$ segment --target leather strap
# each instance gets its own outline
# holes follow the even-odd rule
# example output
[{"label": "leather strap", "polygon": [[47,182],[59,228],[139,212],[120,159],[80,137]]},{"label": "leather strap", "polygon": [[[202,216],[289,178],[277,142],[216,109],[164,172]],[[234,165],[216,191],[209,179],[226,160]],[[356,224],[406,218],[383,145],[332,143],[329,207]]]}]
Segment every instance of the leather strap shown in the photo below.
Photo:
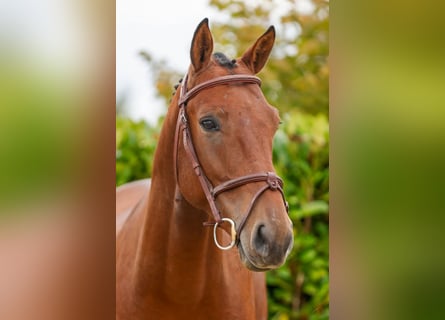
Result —
[{"label": "leather strap", "polygon": [[191,141],[190,131],[188,126],[185,126],[183,130],[183,141],[184,147],[192,163],[194,171],[197,176],[211,209],[215,221],[220,222],[221,220],[221,216],[219,211],[217,208],[211,191],[212,187],[210,182],[207,178],[204,173],[197,157],[195,149]]},{"label": "leather strap", "polygon": [[190,91],[186,92],[187,80],[187,74],[181,86],[181,94],[179,102],[179,106],[183,105],[189,100],[195,96],[204,89],[206,89],[220,85],[225,84],[238,82],[239,83],[251,83],[261,85],[261,81],[257,76],[239,74],[237,75],[230,75],[218,77],[204,82],[193,87]]},{"label": "leather strap", "polygon": [[266,181],[269,185],[271,189],[282,188],[283,184],[282,179],[272,172],[268,172],[266,173],[261,173],[248,175],[233,179],[225,182],[221,184],[214,188],[212,194],[215,199],[219,193],[223,192],[243,185],[248,183]]}]

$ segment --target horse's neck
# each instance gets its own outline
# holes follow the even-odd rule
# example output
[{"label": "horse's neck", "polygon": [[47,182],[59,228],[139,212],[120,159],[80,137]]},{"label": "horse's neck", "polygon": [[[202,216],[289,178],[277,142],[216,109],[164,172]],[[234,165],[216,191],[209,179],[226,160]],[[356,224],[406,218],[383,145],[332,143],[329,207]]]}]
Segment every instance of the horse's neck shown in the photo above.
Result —
[{"label": "horse's neck", "polygon": [[[170,298],[172,298],[172,292],[179,295],[186,295],[180,299],[192,298],[202,294],[203,278],[209,270],[207,268],[207,259],[216,259],[212,245],[210,233],[211,229],[202,227],[202,223],[205,219],[206,215],[189,206],[184,200],[175,202],[174,195],[170,195],[172,203],[162,201],[167,199],[166,195],[156,194],[156,186],[153,182],[147,211],[145,215],[137,247],[136,262],[136,284],[144,291],[149,289],[153,290],[154,284],[160,285],[155,291],[160,294],[164,289]],[[176,288],[188,288],[189,292],[178,290]]]}]

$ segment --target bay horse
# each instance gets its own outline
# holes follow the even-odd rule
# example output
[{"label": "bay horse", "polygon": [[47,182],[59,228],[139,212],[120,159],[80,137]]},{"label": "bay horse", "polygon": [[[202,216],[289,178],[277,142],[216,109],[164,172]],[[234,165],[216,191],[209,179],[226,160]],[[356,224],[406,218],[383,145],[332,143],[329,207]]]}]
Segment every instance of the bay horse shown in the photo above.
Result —
[{"label": "bay horse", "polygon": [[264,66],[272,49],[275,38],[273,25],[238,59],[231,60],[221,53],[213,53],[213,41],[207,18],[198,25],[193,37],[190,53],[191,63],[188,72],[174,94],[163,125],[154,158],[152,179],[134,182],[117,188],[116,309],[117,319],[267,319],[267,301],[264,271],[282,266],[292,247],[293,241],[292,224],[288,216],[282,181],[274,172],[272,160],[272,140],[280,120],[276,109],[268,104],[260,88],[260,80],[255,76]]}]

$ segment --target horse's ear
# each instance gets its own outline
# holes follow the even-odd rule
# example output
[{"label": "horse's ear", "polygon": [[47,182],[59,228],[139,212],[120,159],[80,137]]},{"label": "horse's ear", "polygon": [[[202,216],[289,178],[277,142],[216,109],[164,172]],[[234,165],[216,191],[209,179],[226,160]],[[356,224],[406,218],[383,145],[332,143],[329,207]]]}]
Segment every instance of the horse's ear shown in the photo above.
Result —
[{"label": "horse's ear", "polygon": [[213,50],[213,40],[208,24],[208,18],[205,18],[198,26],[194,34],[192,42],[190,54],[191,58],[191,62],[194,68],[195,73],[199,71],[209,63]]},{"label": "horse's ear", "polygon": [[274,44],[275,38],[275,28],[271,25],[266,32],[261,36],[257,40],[243,55],[241,59],[254,74],[257,74],[264,66],[269,56]]}]

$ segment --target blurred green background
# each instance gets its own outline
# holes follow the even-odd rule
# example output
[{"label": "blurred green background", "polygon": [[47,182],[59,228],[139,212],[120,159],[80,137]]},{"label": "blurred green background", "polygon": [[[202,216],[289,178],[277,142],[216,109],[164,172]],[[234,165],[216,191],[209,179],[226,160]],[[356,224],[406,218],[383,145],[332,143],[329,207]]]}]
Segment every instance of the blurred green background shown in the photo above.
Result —
[{"label": "blurred green background", "polygon": [[[215,51],[223,52],[232,57],[239,57],[270,25],[271,15],[279,15],[276,43],[270,59],[265,68],[259,75],[263,81],[262,89],[269,102],[280,110],[283,123],[275,136],[273,154],[276,171],[284,179],[286,196],[290,206],[290,216],[294,224],[295,241],[293,250],[284,266],[279,269],[267,273],[267,283],[269,303],[269,319],[312,319],[329,319],[329,149],[328,96],[329,87],[328,51],[329,9],[327,1],[309,1],[312,9],[310,13],[299,10],[296,1],[264,1],[257,3],[249,3],[242,1],[211,0],[208,4],[229,18],[230,23],[223,23],[211,18],[211,28],[215,41]],[[116,186],[126,182],[151,176],[153,155],[163,118],[155,126],[142,120],[135,121],[125,117],[125,102],[117,104],[116,135]],[[153,58],[151,52],[140,52],[141,58],[145,60],[153,73],[158,96],[164,99],[167,108],[175,85],[181,77],[183,70],[175,70],[165,61]],[[278,7],[286,4],[288,11]]]}]

